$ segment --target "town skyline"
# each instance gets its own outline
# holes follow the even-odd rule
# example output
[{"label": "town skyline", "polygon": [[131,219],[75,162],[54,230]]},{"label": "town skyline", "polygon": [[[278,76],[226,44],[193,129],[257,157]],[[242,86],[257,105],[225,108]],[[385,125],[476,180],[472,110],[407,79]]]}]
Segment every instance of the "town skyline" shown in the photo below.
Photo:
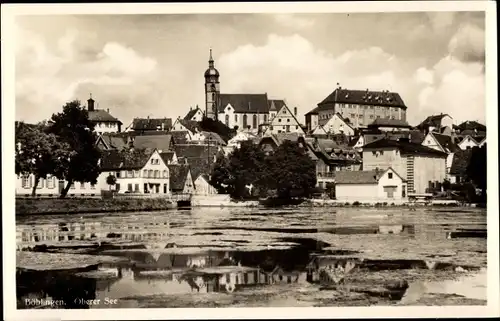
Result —
[{"label": "town skyline", "polygon": [[[284,99],[290,108],[298,107],[299,122],[304,123],[304,115],[334,90],[338,83],[344,88],[353,89],[388,90],[399,93],[408,108],[408,122],[414,126],[431,114],[449,113],[457,123],[471,119],[485,124],[484,12],[449,12],[411,13],[381,13],[253,14],[119,15],[80,15],[17,17],[16,34],[23,40],[16,48],[16,120],[35,122],[47,119],[67,101],[79,98],[85,106],[91,92],[99,108],[108,109],[127,126],[135,117],[172,118],[182,117],[196,104],[204,111],[203,73],[208,65],[209,49],[212,48],[216,68],[220,71],[221,93],[267,93],[270,99]],[[47,84],[47,74],[53,80]],[[38,108],[43,101],[44,108]]]}]

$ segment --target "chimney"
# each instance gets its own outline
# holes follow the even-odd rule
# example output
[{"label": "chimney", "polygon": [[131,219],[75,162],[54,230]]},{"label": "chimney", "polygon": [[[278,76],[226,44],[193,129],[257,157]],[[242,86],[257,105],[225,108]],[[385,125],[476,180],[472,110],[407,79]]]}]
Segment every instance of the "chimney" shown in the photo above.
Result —
[{"label": "chimney", "polygon": [[94,102],[95,102],[92,98],[92,94],[90,94],[90,98],[87,100],[88,104],[88,111],[94,111]]},{"label": "chimney", "polygon": [[297,107],[294,107],[294,116],[297,116]]},{"label": "chimney", "polygon": [[107,112],[109,113],[109,108],[107,108]]}]

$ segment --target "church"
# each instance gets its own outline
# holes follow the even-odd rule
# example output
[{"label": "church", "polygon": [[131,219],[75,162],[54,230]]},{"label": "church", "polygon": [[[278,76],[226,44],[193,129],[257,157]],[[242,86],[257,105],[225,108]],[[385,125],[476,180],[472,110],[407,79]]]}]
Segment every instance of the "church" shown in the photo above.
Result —
[{"label": "church", "polygon": [[[268,130],[269,126],[273,119],[284,106],[288,110],[284,100],[275,100],[269,99],[267,93],[245,93],[229,94],[220,92],[219,72],[215,67],[211,49],[210,48],[209,67],[204,73],[205,81],[205,115],[209,118],[220,121],[230,128],[237,126],[239,130],[246,130],[255,133],[261,133]],[[301,131],[303,129],[293,116],[294,123],[287,123],[288,126],[284,126],[283,131],[295,132],[296,129]]]}]

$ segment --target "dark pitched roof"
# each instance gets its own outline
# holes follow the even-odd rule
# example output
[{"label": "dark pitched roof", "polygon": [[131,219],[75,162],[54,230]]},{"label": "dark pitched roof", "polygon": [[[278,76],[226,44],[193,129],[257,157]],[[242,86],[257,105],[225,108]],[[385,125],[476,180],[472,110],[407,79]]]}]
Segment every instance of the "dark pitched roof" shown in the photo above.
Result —
[{"label": "dark pitched roof", "polygon": [[476,121],[466,121],[455,127],[461,131],[468,130],[486,131],[486,126]]},{"label": "dark pitched roof", "polygon": [[470,129],[466,129],[466,130],[461,131],[459,135],[462,136],[466,136],[468,135],[472,137],[475,136],[484,137],[486,136],[486,132],[484,131],[478,131]]},{"label": "dark pitched roof", "polygon": [[[187,161],[189,165],[190,168],[193,181],[195,181],[198,177],[202,175],[209,175],[215,166],[215,164],[212,159],[209,160],[205,158],[188,158]],[[207,181],[209,181],[208,177],[207,176]]]},{"label": "dark pitched roof", "polygon": [[136,170],[140,169],[144,167],[154,151],[149,149],[145,149],[141,150],[131,150],[125,151],[111,150],[101,151],[101,160],[100,167],[102,171],[125,170]]},{"label": "dark pitched roof", "polygon": [[170,187],[172,191],[182,191],[184,188],[188,174],[190,170],[188,165],[174,165],[170,164],[172,165],[167,165],[169,169],[170,177]]},{"label": "dark pitched roof", "polygon": [[279,111],[285,104],[284,100],[270,100],[268,101],[269,107],[269,111]]},{"label": "dark pitched roof", "polygon": [[133,143],[134,148],[141,149],[147,148],[156,149],[163,151],[169,150],[172,143],[172,135],[168,134],[164,135],[152,135],[136,136]]},{"label": "dark pitched roof", "polygon": [[433,115],[429,116],[421,123],[416,127],[420,127],[419,128],[430,126],[437,127],[441,126],[441,120],[446,116],[450,116],[447,114],[441,114],[437,115]]},{"label": "dark pitched roof", "polygon": [[190,131],[193,132],[195,132],[201,130],[201,126],[200,126],[199,122],[195,121],[182,119],[178,119],[181,124]]},{"label": "dark pitched roof", "polygon": [[411,128],[411,126],[405,121],[398,119],[376,118],[372,123],[367,126],[370,127],[402,127]]},{"label": "dark pitched roof", "polygon": [[409,133],[409,138],[410,142],[418,144],[420,144],[424,141],[425,137],[425,134],[422,132],[418,130],[410,130]]},{"label": "dark pitched roof", "polygon": [[189,159],[194,158],[200,158],[204,159],[213,158],[214,155],[217,155],[219,148],[215,146],[211,145],[187,144],[177,144],[174,148],[178,158],[185,158]]},{"label": "dark pitched roof", "polygon": [[176,144],[187,144],[188,142],[188,138],[185,136],[190,134],[186,131],[172,131],[168,134],[172,136],[175,145]]},{"label": "dark pitched roof", "polygon": [[160,155],[163,160],[166,163],[164,164],[168,164],[172,161],[175,154],[175,151],[164,151],[166,152],[161,152]]},{"label": "dark pitched roof", "polygon": [[335,174],[335,182],[338,184],[374,184],[378,183],[380,172],[381,171],[371,170],[369,171],[337,171]]},{"label": "dark pitched roof", "polygon": [[122,124],[123,123],[109,113],[108,111],[100,109],[96,109],[92,111],[88,111],[88,115],[89,119],[90,120],[94,122],[116,122],[120,124]]},{"label": "dark pitched roof", "polygon": [[220,101],[219,112],[223,112],[225,107],[229,104],[233,107],[236,113],[269,113],[269,104],[267,94],[220,94]]},{"label": "dark pitched roof", "polygon": [[447,153],[454,153],[462,149],[454,142],[452,137],[447,135],[436,133],[433,132],[432,134],[435,138],[436,140]]},{"label": "dark pitched roof", "polygon": [[192,109],[191,108],[189,112],[188,112],[184,118],[184,120],[191,120],[192,118],[197,112],[198,110],[202,111],[201,110],[199,107],[195,107],[197,108]]},{"label": "dark pitched roof", "polygon": [[310,111],[304,115],[318,114],[319,108],[320,107],[316,107]]},{"label": "dark pitched roof", "polygon": [[113,149],[117,149],[119,150],[128,146],[126,139],[126,137],[113,135],[114,134],[104,133],[100,136],[108,148]]},{"label": "dark pitched roof", "polygon": [[134,130],[157,130],[162,128],[162,123],[163,125],[164,130],[169,130],[172,126],[172,119],[170,118],[134,118],[132,126],[133,131]]},{"label": "dark pitched roof", "polygon": [[453,156],[452,164],[450,170],[450,174],[455,175],[464,175],[466,174],[466,170],[471,158],[472,153],[472,149],[467,149],[469,150],[461,150],[455,153]]},{"label": "dark pitched roof", "polygon": [[352,90],[340,88],[337,88],[328,96],[322,101],[318,105],[319,108],[316,111],[324,110],[330,107],[321,107],[326,104],[333,103],[360,104],[361,105],[374,105],[388,107],[398,107],[407,108],[407,107],[398,93],[390,92],[359,90]]},{"label": "dark pitched roof", "polygon": [[403,154],[418,154],[433,155],[442,157],[446,157],[447,155],[446,153],[418,144],[388,139],[384,138],[364,145],[363,148],[364,150],[384,148],[394,148],[399,150]]}]

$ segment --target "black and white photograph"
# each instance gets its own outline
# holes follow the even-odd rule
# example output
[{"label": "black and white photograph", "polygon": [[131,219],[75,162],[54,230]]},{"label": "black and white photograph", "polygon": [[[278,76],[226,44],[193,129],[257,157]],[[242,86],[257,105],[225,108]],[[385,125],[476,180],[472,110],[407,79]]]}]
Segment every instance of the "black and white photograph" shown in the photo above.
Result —
[{"label": "black and white photograph", "polygon": [[6,320],[55,317],[69,320],[139,318],[269,317],[270,313],[258,308],[284,308],[271,313],[288,318],[319,315],[368,316],[455,316],[498,316],[498,189],[496,19],[495,4],[487,1],[427,2],[400,2],[279,3],[75,4],[71,6],[2,5],[2,160],[4,281],[4,303],[9,313]]}]

